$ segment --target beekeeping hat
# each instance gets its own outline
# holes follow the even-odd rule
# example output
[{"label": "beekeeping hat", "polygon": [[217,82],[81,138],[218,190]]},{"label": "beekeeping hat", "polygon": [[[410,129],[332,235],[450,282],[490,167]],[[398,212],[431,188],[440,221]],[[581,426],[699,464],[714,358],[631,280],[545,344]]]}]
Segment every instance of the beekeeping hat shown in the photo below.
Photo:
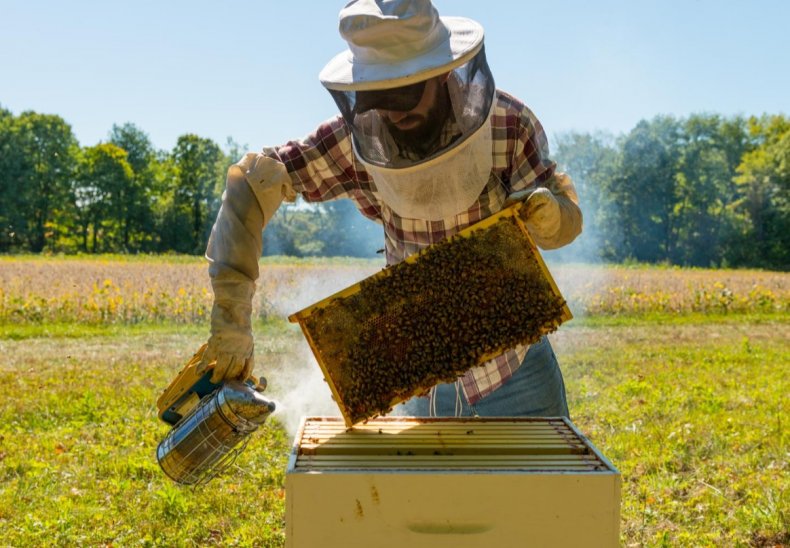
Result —
[{"label": "beekeeping hat", "polygon": [[339,17],[339,32],[348,44],[348,49],[336,56],[324,67],[319,76],[321,83],[330,90],[369,90],[393,88],[409,85],[447,72],[471,59],[482,48],[484,32],[481,25],[469,18],[440,16],[430,0],[352,0],[341,11]]},{"label": "beekeeping hat", "polygon": [[[348,50],[336,56],[324,67],[319,77],[335,101],[351,132],[354,153],[371,176],[381,200],[402,217],[432,220],[443,219],[469,208],[489,180],[492,164],[490,117],[495,87],[485,56],[482,27],[474,21],[460,17],[440,17],[430,0],[353,0],[340,12],[339,25],[341,35],[348,42]],[[411,115],[423,120],[418,129],[398,131],[389,116],[389,112],[409,113],[420,104],[431,105],[430,110]]]}]

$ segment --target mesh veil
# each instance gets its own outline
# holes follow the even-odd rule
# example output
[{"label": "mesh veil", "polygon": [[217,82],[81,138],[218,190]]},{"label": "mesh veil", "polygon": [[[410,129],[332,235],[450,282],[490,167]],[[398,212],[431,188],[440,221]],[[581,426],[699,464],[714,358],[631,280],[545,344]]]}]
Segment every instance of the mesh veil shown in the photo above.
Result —
[{"label": "mesh veil", "polygon": [[[399,141],[377,109],[369,107],[369,101],[362,100],[362,95],[370,91],[328,89],[352,132],[356,152],[364,162],[388,168],[410,167],[435,158],[462,143],[486,121],[494,94],[494,81],[486,60],[483,47],[479,53],[466,63],[451,70],[446,85],[445,98],[449,99],[449,108],[445,108],[445,118],[435,121],[442,126],[451,125],[454,133],[451,139],[436,138],[434,143],[419,143],[418,153],[404,154],[403,139]],[[408,94],[414,92],[415,85],[389,90],[397,95],[401,90],[399,105],[408,99]],[[399,110],[408,110],[403,106]]]}]

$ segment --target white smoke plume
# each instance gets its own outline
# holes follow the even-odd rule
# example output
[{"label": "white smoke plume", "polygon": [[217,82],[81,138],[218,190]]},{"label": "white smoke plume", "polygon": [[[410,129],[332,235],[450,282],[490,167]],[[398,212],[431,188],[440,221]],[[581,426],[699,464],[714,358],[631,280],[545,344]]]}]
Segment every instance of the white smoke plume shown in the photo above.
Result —
[{"label": "white smoke plume", "polygon": [[274,415],[284,427],[292,440],[304,416],[340,416],[339,408],[332,398],[331,391],[324,379],[320,368],[306,342],[302,341],[288,355],[288,363],[276,372],[276,378],[272,379],[272,386],[269,394],[274,400],[277,407]]},{"label": "white smoke plume", "polygon": [[[298,340],[294,345],[281,351],[267,349],[259,358],[269,360],[264,366],[264,375],[268,375],[269,387],[266,394],[272,398],[277,406],[274,416],[282,423],[290,437],[294,437],[303,417],[314,416],[340,416],[339,408],[332,398],[331,391],[307,342],[300,333],[297,338],[288,337],[288,341]],[[301,277],[273,280],[272,289],[265,295],[275,315],[284,318],[309,306],[369,276],[384,266],[371,261],[371,266],[361,262],[360,267],[334,266],[316,268],[306,267]],[[262,277],[275,275],[264,267],[260,270]],[[300,331],[296,323],[291,326],[296,331]]]}]

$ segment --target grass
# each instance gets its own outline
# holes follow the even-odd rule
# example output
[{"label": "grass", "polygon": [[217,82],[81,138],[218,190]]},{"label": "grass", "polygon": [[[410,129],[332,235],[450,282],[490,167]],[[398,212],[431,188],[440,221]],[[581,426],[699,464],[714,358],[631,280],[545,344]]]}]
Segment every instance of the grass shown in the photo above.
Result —
[{"label": "grass", "polygon": [[[280,258],[265,259],[256,302],[256,373],[266,375],[279,412],[253,439],[227,475],[203,488],[178,488],[160,472],[154,456],[157,443],[169,429],[156,418],[155,398],[207,336],[211,296],[203,260],[194,257],[0,257],[0,546],[81,545],[191,546],[196,545],[282,546],[284,542],[284,477],[292,433],[302,415],[338,414],[299,328],[280,319],[381,268],[375,261],[291,261]],[[551,269],[577,317],[551,336],[565,376],[573,421],[623,473],[621,540],[624,546],[790,546],[790,451],[787,434],[790,349],[790,273],[570,265]]]},{"label": "grass", "polygon": [[62,323],[29,323],[0,325],[0,339],[19,340],[41,338],[56,339],[94,337],[124,337],[154,333],[176,333],[200,335],[206,335],[209,323],[197,324],[153,323],[123,324],[85,324],[60,322]]},{"label": "grass", "polygon": [[623,475],[622,540],[626,546],[780,546],[790,543],[790,491],[787,423],[789,415],[787,365],[790,361],[790,328],[785,320],[759,323],[723,322],[666,325],[634,324],[630,326],[582,328],[562,334],[568,343],[560,357],[568,383],[573,419],[619,468]]},{"label": "grass", "polygon": [[[154,458],[156,446],[168,428],[156,418],[155,399],[191,351],[197,348],[203,334],[158,330],[146,333],[56,338],[43,337],[0,341],[4,363],[0,368],[0,380],[5,394],[14,394],[0,403],[0,545],[19,546],[64,545],[111,545],[173,546],[215,542],[281,546],[283,542],[283,484],[289,441],[285,430],[274,420],[262,435],[256,435],[231,476],[207,488],[180,488],[164,477]],[[282,342],[297,335],[283,325],[263,326],[259,334]]]},{"label": "grass", "polygon": [[[158,326],[148,330],[138,326],[128,331],[74,331],[65,336],[45,336],[32,332],[18,339],[0,338],[0,382],[7,396],[0,403],[0,544],[23,546],[58,544],[169,546],[218,544],[227,545],[282,546],[284,541],[284,477],[290,442],[286,418],[280,414],[258,433],[227,476],[198,489],[177,487],[164,477],[153,458],[156,445],[168,428],[155,417],[154,399],[206,334],[201,327]],[[692,323],[632,322],[614,326],[574,321],[554,335],[554,344],[565,374],[573,420],[623,473],[622,540],[623,546],[771,546],[789,543],[788,414],[786,364],[790,362],[790,325],[786,318],[763,318],[759,323],[702,316]],[[270,321],[256,328],[258,369],[269,377],[271,393],[281,402],[306,383],[304,371],[313,368],[297,328],[281,321]],[[324,394],[292,411],[311,415]]]},{"label": "grass", "polygon": [[671,314],[663,312],[650,312],[641,314],[608,315],[596,316],[581,316],[573,320],[575,326],[598,327],[604,328],[629,327],[637,324],[645,326],[650,325],[676,326],[705,324],[709,323],[724,324],[748,324],[783,323],[787,319],[787,314],[783,312],[718,313],[711,313],[691,312],[683,314]]}]

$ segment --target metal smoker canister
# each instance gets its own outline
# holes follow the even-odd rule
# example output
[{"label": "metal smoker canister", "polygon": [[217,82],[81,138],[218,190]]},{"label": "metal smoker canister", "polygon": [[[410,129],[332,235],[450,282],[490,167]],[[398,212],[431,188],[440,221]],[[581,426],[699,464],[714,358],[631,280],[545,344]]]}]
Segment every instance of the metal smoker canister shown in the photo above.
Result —
[{"label": "metal smoker canister", "polygon": [[274,403],[267,400],[251,386],[238,381],[229,381],[214,392],[204,397],[196,407],[177,424],[173,428],[157,447],[157,459],[164,472],[174,481],[184,484],[198,484],[207,482],[231,464],[246,445],[249,435],[258,428],[275,409]]}]

